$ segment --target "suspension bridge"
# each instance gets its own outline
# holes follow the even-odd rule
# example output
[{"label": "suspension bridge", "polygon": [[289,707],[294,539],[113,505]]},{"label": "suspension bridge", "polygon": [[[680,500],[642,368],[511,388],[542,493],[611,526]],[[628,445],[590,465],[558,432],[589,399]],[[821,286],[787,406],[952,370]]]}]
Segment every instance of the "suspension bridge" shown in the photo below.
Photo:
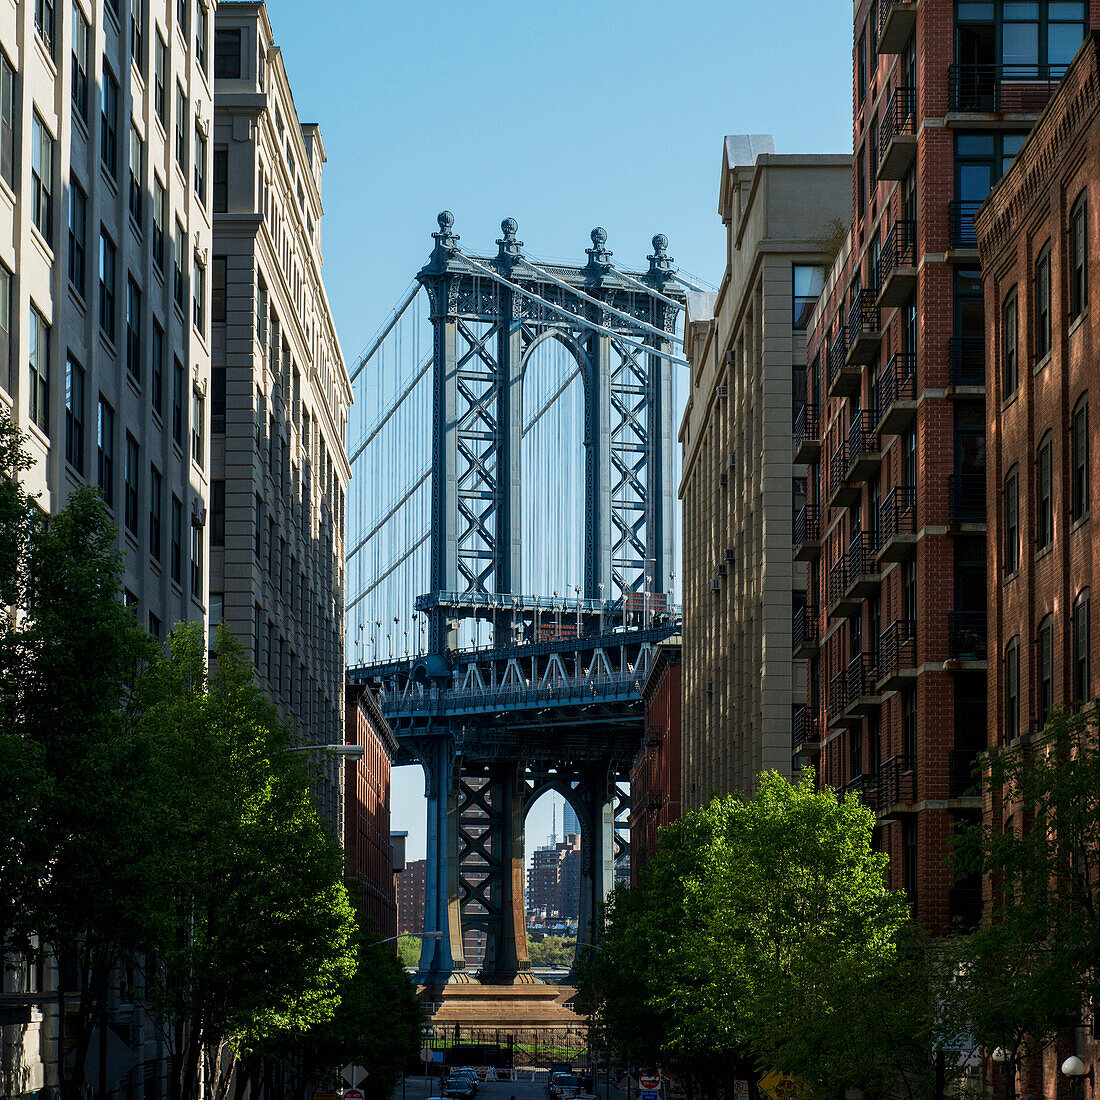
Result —
[{"label": "suspension bridge", "polygon": [[[555,790],[576,809],[582,832],[581,940],[590,941],[598,909],[613,884],[628,773],[643,732],[641,689],[656,644],[679,629],[675,579],[678,387],[686,385],[680,325],[687,281],[674,268],[664,235],[654,236],[647,269],[631,271],[614,264],[603,229],[594,229],[585,264],[546,263],[525,252],[514,219],[504,219],[495,255],[463,250],[450,213],[442,212],[430,257],[352,371],[357,400],[348,434],[353,473],[349,512],[346,626],[350,681],[372,686],[402,748],[398,763],[420,762],[425,772],[428,835],[425,928],[418,980],[429,987],[476,980],[494,985],[531,981],[525,932],[523,838],[525,812],[545,791]],[[463,929],[485,934],[485,958],[476,976],[466,965]]]}]

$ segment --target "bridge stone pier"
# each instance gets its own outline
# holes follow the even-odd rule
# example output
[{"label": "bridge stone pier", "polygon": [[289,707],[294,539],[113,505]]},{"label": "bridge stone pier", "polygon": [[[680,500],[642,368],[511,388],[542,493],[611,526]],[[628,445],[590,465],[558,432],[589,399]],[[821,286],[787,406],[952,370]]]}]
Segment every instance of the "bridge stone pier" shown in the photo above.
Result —
[{"label": "bridge stone pier", "polygon": [[[664,236],[655,236],[647,270],[629,273],[614,266],[603,229],[593,230],[586,263],[577,266],[534,264],[524,255],[514,219],[503,220],[496,256],[476,256],[461,250],[451,214],[440,213],[431,257],[417,277],[429,298],[433,331],[430,586],[414,603],[428,624],[426,653],[351,668],[348,679],[372,685],[401,747],[401,760],[424,766],[427,804],[427,868],[424,931],[418,981],[429,988],[474,982],[501,985],[534,982],[527,951],[524,897],[524,821],[531,804],[551,789],[575,809],[581,826],[582,878],[579,942],[592,944],[600,908],[613,886],[615,862],[625,840],[616,831],[627,776],[644,732],[641,687],[656,644],[679,629],[672,593],[674,505],[672,372],[678,362],[676,321],[683,302]],[[538,494],[541,471],[521,465],[524,374],[533,352],[545,340],[558,340],[573,356],[584,387],[584,582],[572,597],[531,595],[523,576],[523,533],[519,519],[525,494]],[[477,929],[487,936],[483,966],[473,974],[463,954],[463,928]],[[489,625],[489,646],[462,649],[460,626],[474,620]]]}]

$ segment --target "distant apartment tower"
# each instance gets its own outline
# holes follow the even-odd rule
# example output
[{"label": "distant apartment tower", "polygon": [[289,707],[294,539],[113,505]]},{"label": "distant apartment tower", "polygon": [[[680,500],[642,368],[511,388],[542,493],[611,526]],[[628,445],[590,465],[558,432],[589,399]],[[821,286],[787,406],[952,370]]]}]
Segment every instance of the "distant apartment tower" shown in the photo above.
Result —
[{"label": "distant apartment tower", "polygon": [[802,651],[809,661],[803,747],[809,756],[821,745],[820,773],[825,784],[858,794],[877,814],[876,843],[890,855],[891,885],[908,890],[917,918],[933,931],[970,927],[980,918],[980,883],[956,882],[949,863],[952,833],[981,813],[981,800],[970,796],[973,760],[986,745],[987,680],[992,659],[987,647],[986,327],[974,215],[1017,152],[1100,8],[1083,2],[1010,4],[946,0],[859,0],[854,9],[854,170],[850,245],[834,267],[810,327],[808,403],[795,439],[795,460],[811,464],[810,493],[796,553],[808,563],[808,604],[817,611]]},{"label": "distant apartment tower", "polygon": [[570,803],[566,801],[563,806],[562,819],[562,836],[565,837],[581,834],[579,819],[574,809]]},{"label": "distant apartment tower", "polygon": [[409,861],[405,869],[397,876],[396,887],[398,934],[419,934],[424,931],[424,923],[426,860]]},{"label": "distant apartment tower", "polygon": [[[280,49],[275,46],[265,4],[233,1],[218,8],[214,57],[216,101],[211,182],[217,239],[211,265],[213,341],[211,408],[213,479],[211,489],[211,622],[224,621],[251,650],[262,686],[307,741],[322,744],[342,741],[344,712],[344,526],[346,489],[350,474],[344,442],[351,390],[320,271],[321,182],[325,155],[318,127],[298,120]],[[320,792],[322,808],[332,822],[338,821],[342,761],[317,757],[326,771]]]},{"label": "distant apartment tower", "polygon": [[776,156],[769,135],[725,138],[719,208],[728,235],[727,266],[718,294],[688,294],[685,351],[691,365],[691,387],[681,429],[684,568],[682,795],[687,808],[697,808],[716,794],[752,792],[761,771],[792,772],[792,717],[804,694],[803,668],[792,661],[792,618],[805,606],[802,578],[793,576],[793,520],[805,497],[805,466],[792,467],[790,443],[796,410],[802,404],[805,374],[805,325],[821,285],[828,220],[848,216],[850,205],[850,156]]},{"label": "distant apartment tower", "polygon": [[579,834],[571,834],[563,840],[536,850],[532,853],[531,865],[527,877],[527,893],[526,906],[529,916],[535,918],[558,918],[576,920],[579,912],[581,841]]}]

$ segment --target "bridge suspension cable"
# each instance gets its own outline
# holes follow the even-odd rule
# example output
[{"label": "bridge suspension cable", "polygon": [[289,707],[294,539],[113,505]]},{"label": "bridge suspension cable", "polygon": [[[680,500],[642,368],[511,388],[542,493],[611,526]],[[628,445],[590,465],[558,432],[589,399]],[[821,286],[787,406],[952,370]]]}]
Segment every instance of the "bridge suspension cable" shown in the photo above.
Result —
[{"label": "bridge suspension cable", "polygon": [[420,290],[420,283],[414,279],[404,296],[397,306],[392,310],[392,314],[387,320],[366,351],[360,358],[350,374],[350,380],[353,384],[371,359],[384,342],[386,338],[400,320],[404,312]]},{"label": "bridge suspension cable", "polygon": [[358,444],[354,453],[349,460],[352,464],[356,461],[377,436],[431,368],[434,354],[430,352],[423,360],[415,374],[388,408],[373,424],[366,437]]}]

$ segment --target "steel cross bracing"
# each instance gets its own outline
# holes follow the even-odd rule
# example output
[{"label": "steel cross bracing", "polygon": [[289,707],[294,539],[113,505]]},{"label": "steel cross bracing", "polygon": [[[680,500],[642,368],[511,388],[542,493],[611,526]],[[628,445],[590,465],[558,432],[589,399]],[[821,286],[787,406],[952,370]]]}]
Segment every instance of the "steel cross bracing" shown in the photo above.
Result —
[{"label": "steel cross bracing", "polygon": [[[468,980],[462,927],[484,932],[487,943],[482,981],[531,981],[524,927],[523,821],[527,810],[546,790],[556,790],[576,809],[582,830],[581,940],[590,940],[626,842],[615,822],[624,814],[624,786],[643,733],[642,688],[656,644],[679,628],[673,598],[673,369],[683,295],[659,234],[646,272],[621,273],[612,265],[603,230],[594,230],[585,266],[539,265],[525,258],[513,219],[504,220],[496,256],[478,257],[461,251],[450,214],[443,213],[430,261],[416,276],[428,294],[433,328],[430,583],[414,607],[428,622],[426,653],[351,668],[348,679],[372,686],[399,742],[402,762],[419,762],[425,768],[428,820],[425,930],[443,933],[423,944],[419,979],[427,984]],[[584,576],[575,598],[527,595],[521,513],[524,494],[537,492],[540,470],[521,468],[522,435],[567,386],[575,372],[584,384]],[[524,409],[524,373],[536,349],[546,340],[559,341],[577,365],[540,409]],[[419,471],[355,547],[375,536],[422,482]],[[461,625],[487,623],[493,639],[490,648],[460,649]],[[372,351],[399,320],[400,306]],[[378,429],[372,428],[359,452],[371,444]]]}]

